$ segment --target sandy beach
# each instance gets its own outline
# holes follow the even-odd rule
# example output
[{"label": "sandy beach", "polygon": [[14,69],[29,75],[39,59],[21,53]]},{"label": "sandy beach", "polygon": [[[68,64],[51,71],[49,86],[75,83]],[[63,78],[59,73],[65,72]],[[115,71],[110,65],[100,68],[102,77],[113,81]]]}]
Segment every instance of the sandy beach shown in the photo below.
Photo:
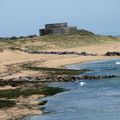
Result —
[{"label": "sandy beach", "polygon": [[[112,107],[112,102],[108,102],[114,97],[119,97],[120,95],[113,90],[111,90],[112,94],[108,94],[105,99],[105,95],[99,94],[99,84],[98,80],[105,85],[108,84],[103,81],[109,80],[120,79],[119,69],[120,61],[120,40],[119,9],[120,9],[118,0],[114,1],[106,1],[102,0],[98,1],[94,0],[90,1],[86,0],[71,1],[53,0],[54,1],[40,0],[35,1],[33,0],[15,0],[5,0],[1,0],[0,5],[1,16],[0,23],[0,95],[0,120],[16,120],[31,119],[35,116],[35,120],[37,120],[36,116],[39,116],[46,120],[45,116],[51,120],[61,120],[67,119],[72,120],[77,119],[77,113],[78,115],[78,119],[85,120],[93,118],[101,119],[106,113],[110,119],[115,115],[120,117],[119,113],[120,109],[116,109],[112,112],[112,110],[118,106],[119,102]],[[72,100],[70,96],[66,96],[65,101],[63,97],[59,98],[59,93],[66,95],[66,92],[73,91],[71,88],[75,88],[80,87],[80,93],[74,94]],[[114,87],[114,83],[106,88],[101,86],[100,90],[105,89],[105,93],[112,86]],[[87,84],[87,81],[91,83],[93,82],[92,86],[87,85],[86,89],[82,89],[83,85]],[[53,105],[47,109],[46,105],[49,105],[49,97]],[[94,95],[89,88],[93,88],[96,94]],[[96,98],[90,101],[93,103],[89,103],[89,98]],[[53,100],[54,96],[58,98],[58,101]],[[96,113],[100,105],[98,117]],[[97,97],[101,96],[103,99],[98,100]],[[118,86],[114,89],[119,88],[119,82],[118,81]],[[94,105],[98,105],[95,110]],[[112,113],[109,116],[108,111]],[[54,105],[57,109],[53,109]],[[108,107],[107,111],[104,107]],[[56,113],[60,111],[60,115]],[[86,116],[82,116],[84,112]],[[61,105],[65,102],[65,105]],[[106,104],[100,104],[106,102]],[[67,103],[71,102],[70,105]],[[101,102],[104,98],[105,100]],[[65,106],[68,105],[68,108]]]},{"label": "sandy beach", "polygon": [[33,71],[32,71],[16,70],[18,72],[13,71],[13,73],[7,75],[8,71],[12,70],[9,67],[10,65],[15,66],[13,65],[21,64],[27,62],[37,61],[40,64],[37,64],[37,66],[42,67],[59,68],[59,67],[71,64],[80,63],[91,61],[106,59],[111,59],[118,58],[120,57],[111,56],[113,57],[102,56],[108,51],[120,51],[120,43],[108,43],[110,44],[98,45],[86,46],[74,48],[69,49],[65,49],[61,50],[62,49],[47,50],[50,51],[71,51],[84,52],[82,51],[89,53],[96,53],[99,55],[95,56],[87,56],[69,55],[54,55],[36,54],[30,54],[18,51],[3,50],[5,51],[3,52],[1,52],[0,55],[0,74],[0,78],[5,78],[3,79],[15,77],[26,76],[37,74],[39,72]]},{"label": "sandy beach", "polygon": [[[36,99],[41,98],[45,97],[43,96],[45,95],[34,95],[27,97],[28,98],[22,97],[17,98],[17,104],[19,105],[10,108],[6,108],[0,109],[0,120],[8,120],[12,119],[13,120],[21,118],[24,116],[29,115],[36,115],[44,113],[38,108],[38,106],[39,102],[37,101],[36,100]],[[27,105],[32,107],[34,108],[30,108],[32,109],[22,106],[23,105]]]},{"label": "sandy beach", "polygon": [[[78,47],[69,49],[51,49],[47,51],[67,51],[84,52],[96,54],[98,55],[94,56],[88,56],[70,55],[64,55],[38,54],[30,54],[16,50],[12,51],[13,50],[7,50],[7,49],[0,53],[0,79],[5,81],[11,78],[16,78],[30,76],[43,76],[45,75],[41,72],[40,71],[24,70],[18,65],[21,65],[26,63],[30,63],[34,62],[36,67],[55,68],[61,68],[67,65],[73,64],[86,62],[100,60],[105,60],[117,58],[120,58],[120,57],[114,56],[104,56],[105,53],[109,51],[113,52],[114,51],[120,51],[120,43],[111,43],[107,44],[99,45],[94,45]],[[42,114],[42,111],[41,111],[37,109],[32,109],[22,108],[22,109],[18,107],[11,107],[13,108],[4,109],[0,109],[0,120],[8,120],[9,118],[14,119],[12,118],[17,118],[22,116],[34,114]],[[12,90],[16,89],[16,87],[8,86],[9,85],[2,87],[1,85],[0,90]],[[22,98],[23,102],[19,102],[23,104],[26,99],[30,99],[28,100],[31,101],[31,102],[34,107],[33,103],[35,103],[33,98]],[[17,112],[14,113],[14,111],[15,111]],[[14,114],[13,116],[13,112]]]}]

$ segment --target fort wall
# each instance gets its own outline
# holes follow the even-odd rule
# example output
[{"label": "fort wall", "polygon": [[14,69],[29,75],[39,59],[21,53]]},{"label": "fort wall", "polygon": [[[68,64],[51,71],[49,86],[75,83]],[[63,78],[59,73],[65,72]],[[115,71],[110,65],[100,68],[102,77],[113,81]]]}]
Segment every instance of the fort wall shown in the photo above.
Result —
[{"label": "fort wall", "polygon": [[65,34],[69,34],[76,31],[77,29],[76,25],[75,27],[70,26],[69,27],[67,23],[56,23],[54,24],[47,24],[45,25],[45,29],[40,29],[39,32],[41,36],[44,35],[53,34],[54,35]]}]

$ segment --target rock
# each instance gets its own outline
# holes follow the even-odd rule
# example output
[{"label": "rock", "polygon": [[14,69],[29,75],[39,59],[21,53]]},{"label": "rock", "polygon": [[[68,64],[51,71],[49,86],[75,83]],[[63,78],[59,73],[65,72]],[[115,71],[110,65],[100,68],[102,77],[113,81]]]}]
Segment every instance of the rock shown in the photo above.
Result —
[{"label": "rock", "polygon": [[71,51],[73,52],[69,51],[61,51],[63,52],[59,51],[47,51],[33,50],[26,50],[23,52],[30,54],[51,54],[55,55],[53,54],[58,55],[75,55],[86,56],[90,55],[88,56],[96,56],[97,54],[88,53],[84,52],[80,52],[82,53]]},{"label": "rock", "polygon": [[107,56],[120,56],[120,52],[108,52],[104,55]]}]

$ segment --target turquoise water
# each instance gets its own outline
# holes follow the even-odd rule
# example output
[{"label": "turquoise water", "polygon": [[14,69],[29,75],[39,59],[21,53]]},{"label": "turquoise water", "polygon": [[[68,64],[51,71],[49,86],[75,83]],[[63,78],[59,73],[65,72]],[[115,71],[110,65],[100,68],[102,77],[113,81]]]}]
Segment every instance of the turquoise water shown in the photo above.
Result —
[{"label": "turquoise water", "polygon": [[80,86],[79,83],[80,81],[75,82],[61,83],[53,83],[49,86],[56,86],[65,88],[70,90],[63,93],[58,94],[50,97],[45,98],[42,100],[47,100],[48,102],[44,107],[45,114],[36,116],[28,117],[24,120],[120,120],[120,70],[120,64],[116,64],[116,62],[120,60],[113,60],[111,61],[101,61],[88,63],[79,65],[79,64],[68,66],[67,67],[67,68],[80,69],[86,68],[92,70],[84,74],[91,75],[117,75],[117,77],[109,79],[99,80],[94,80],[90,81],[88,80],[84,80],[85,84],[84,86]]}]

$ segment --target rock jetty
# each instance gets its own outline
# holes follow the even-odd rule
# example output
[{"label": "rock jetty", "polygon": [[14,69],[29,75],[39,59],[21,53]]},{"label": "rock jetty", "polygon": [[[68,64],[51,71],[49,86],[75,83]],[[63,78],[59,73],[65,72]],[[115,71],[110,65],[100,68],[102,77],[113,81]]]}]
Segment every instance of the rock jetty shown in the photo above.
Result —
[{"label": "rock jetty", "polygon": [[32,54],[50,54],[55,55],[53,54],[58,55],[74,55],[87,56],[97,56],[98,54],[89,53],[85,52],[78,52],[70,51],[72,52],[66,51],[61,52],[59,51],[47,51],[33,50],[24,50],[25,53]]},{"label": "rock jetty", "polygon": [[120,52],[108,52],[104,55],[107,56],[120,56]]}]

